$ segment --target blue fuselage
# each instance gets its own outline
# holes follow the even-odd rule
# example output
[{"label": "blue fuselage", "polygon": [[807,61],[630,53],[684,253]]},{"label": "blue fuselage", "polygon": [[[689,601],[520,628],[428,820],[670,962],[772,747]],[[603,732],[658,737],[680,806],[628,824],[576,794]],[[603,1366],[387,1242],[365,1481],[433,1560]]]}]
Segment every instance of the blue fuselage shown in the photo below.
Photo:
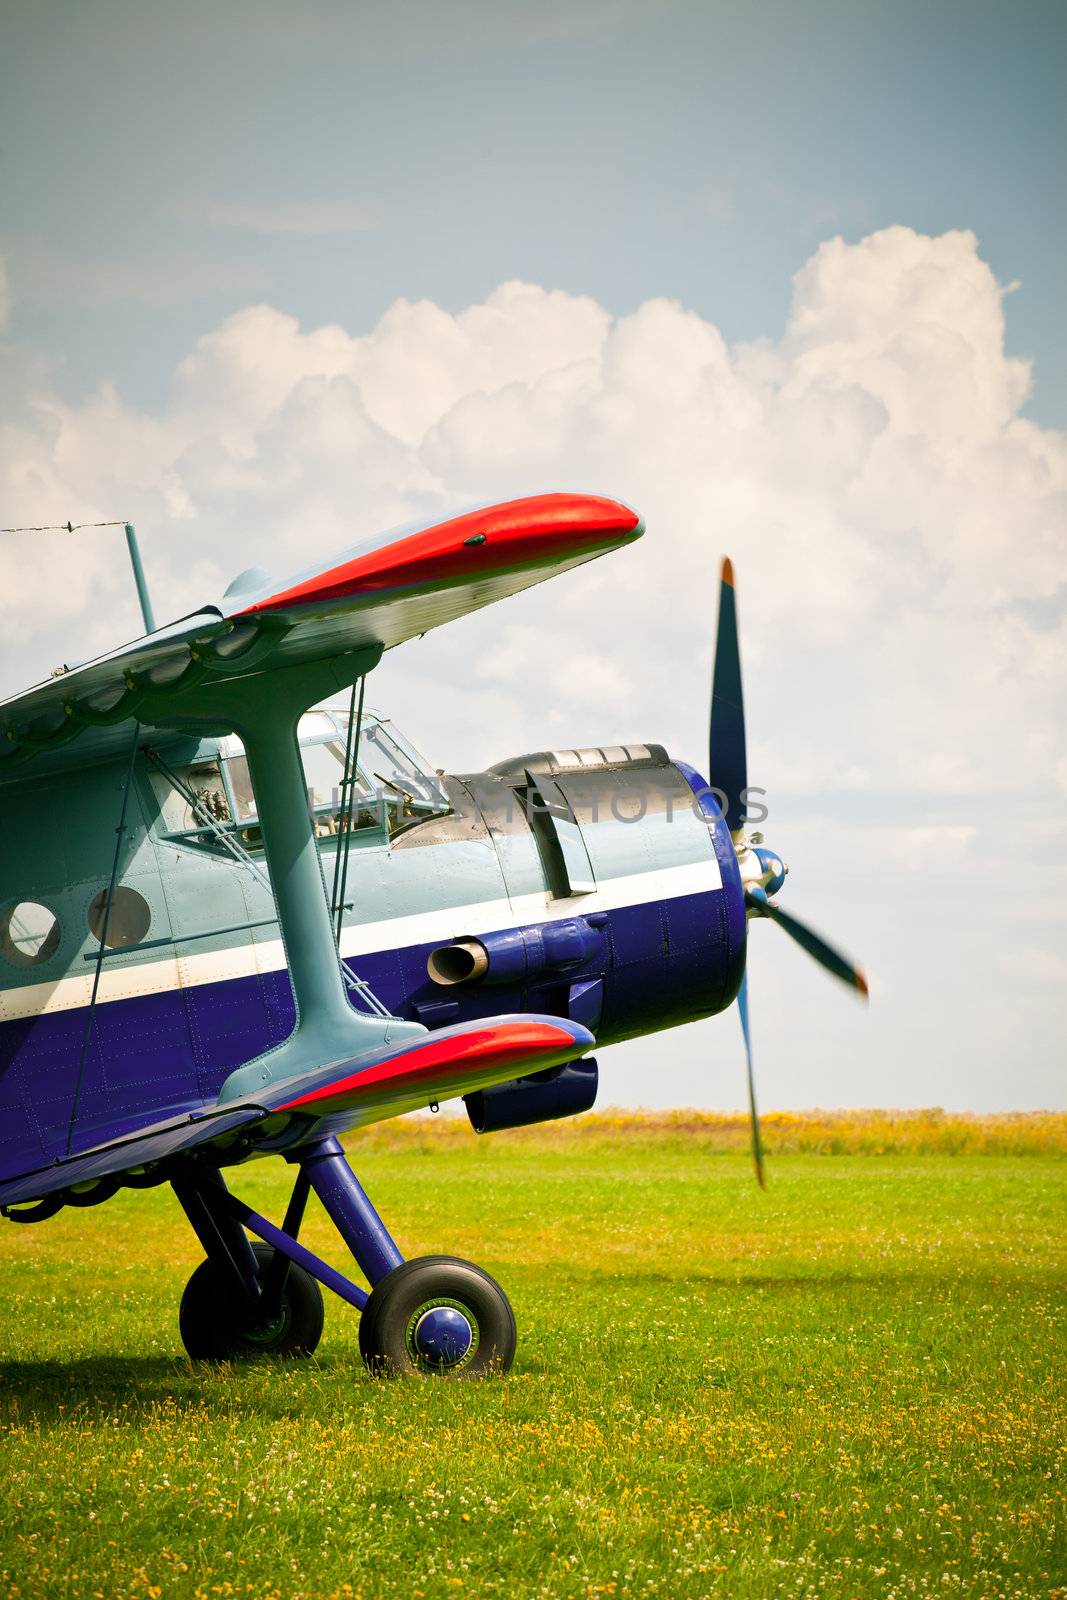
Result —
[{"label": "blue fuselage", "polygon": [[[433,1027],[497,1013],[535,1011],[582,1021],[602,1046],[718,1012],[734,1000],[745,964],[745,910],[735,851],[721,815],[696,774],[652,746],[621,751],[541,753],[469,777],[444,779],[450,809],[394,828],[367,826],[352,834],[340,949],[348,965],[391,1013]],[[138,772],[122,848],[118,896],[82,1073],[79,1136],[120,1136],[153,1118],[212,1100],[233,1070],[287,1037],[295,1024],[292,992],[268,883],[252,869],[255,836],[246,829],[243,861],[202,830],[177,829],[148,768]],[[0,847],[2,902],[55,917],[48,940],[0,940],[0,1179],[63,1154],[99,946],[99,896],[108,879],[122,769],[106,764],[9,786]],[[446,944],[478,939],[490,953],[490,970],[475,981],[443,985],[428,976],[428,958]],[[331,885],[338,838],[327,833],[319,840],[326,884]]]}]

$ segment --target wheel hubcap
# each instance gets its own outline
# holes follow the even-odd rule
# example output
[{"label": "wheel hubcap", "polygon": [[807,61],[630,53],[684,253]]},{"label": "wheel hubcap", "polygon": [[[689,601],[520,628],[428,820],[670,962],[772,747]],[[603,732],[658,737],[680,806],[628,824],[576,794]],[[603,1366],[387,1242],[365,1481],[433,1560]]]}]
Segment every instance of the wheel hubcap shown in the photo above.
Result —
[{"label": "wheel hubcap", "polygon": [[457,1304],[449,1302],[438,1302],[420,1307],[409,1323],[409,1348],[420,1361],[437,1368],[450,1368],[458,1366],[472,1353],[475,1344],[476,1328],[469,1313]]},{"label": "wheel hubcap", "polygon": [[258,1346],[269,1346],[281,1339],[289,1329],[291,1316],[288,1304],[284,1304],[278,1315],[270,1321],[251,1324],[244,1329],[244,1336],[247,1341]]}]

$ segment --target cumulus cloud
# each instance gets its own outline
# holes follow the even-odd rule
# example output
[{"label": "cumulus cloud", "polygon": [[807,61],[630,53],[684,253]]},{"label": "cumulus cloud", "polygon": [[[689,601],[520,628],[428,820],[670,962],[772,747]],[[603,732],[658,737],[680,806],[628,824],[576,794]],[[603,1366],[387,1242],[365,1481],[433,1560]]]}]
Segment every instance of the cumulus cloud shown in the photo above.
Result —
[{"label": "cumulus cloud", "polygon": [[[853,244],[828,240],[799,271],[783,337],[730,346],[714,325],[670,300],[650,301],[618,320],[592,299],[510,282],[458,315],[427,302],[396,302],[369,334],[332,326],[307,329],[273,306],[249,306],[203,336],[178,367],[164,413],[140,414],[107,386],[77,407],[35,389],[3,433],[2,503],[6,522],[130,516],[139,521],[162,612],[191,605],[250,562],[284,569],[381,527],[486,500],[553,487],[593,488],[628,499],[644,512],[649,530],[640,546],[395,656],[386,680],[413,706],[425,673],[458,686],[452,717],[435,716],[439,760],[491,760],[483,729],[505,723],[522,745],[554,738],[658,737],[699,756],[718,555],[729,550],[739,571],[755,775],[770,788],[782,772],[795,792],[915,792],[962,796],[1046,785],[1062,757],[1056,733],[1063,684],[1065,620],[1034,622],[1026,607],[1056,597],[1063,572],[1067,440],[1022,418],[1030,369],[1004,353],[1003,292],[968,232],[929,237],[895,226]],[[70,651],[46,625],[51,617],[91,648],[118,630],[125,575],[101,545],[5,554],[3,675],[9,687]]]},{"label": "cumulus cloud", "polygon": [[[789,903],[867,957],[878,982],[882,1077],[873,1077],[872,1036],[847,1006],[830,1006],[821,979],[768,928],[753,943],[753,992],[775,996],[763,1015],[767,1104],[822,1100],[1043,1104],[1063,1093],[1053,1049],[1037,1052],[1025,1089],[1002,1070],[1018,1043],[1016,1010],[1002,1002],[1004,977],[1044,976],[1025,1001],[1026,1028],[1052,1039],[1059,964],[1035,957],[1062,944],[1062,831],[1055,833],[1067,772],[1061,731],[1067,622],[1064,581],[1067,438],[1022,416],[1030,368],[1004,353],[1004,291],[966,231],[928,237],[898,226],[851,244],[829,239],[800,270],[782,337],[730,345],[714,324],[670,300],[651,300],[621,319],[590,298],[509,282],[458,315],[429,302],[396,302],[371,331],[305,326],[276,307],[252,304],[205,333],[179,365],[162,411],[140,412],[108,385],[77,406],[60,402],[33,361],[9,352],[0,398],[0,523],[135,520],[160,617],[188,612],[250,564],[291,570],[387,526],[513,495],[561,487],[605,491],[639,507],[649,530],[638,545],[390,653],[372,691],[438,763],[457,771],[544,746],[654,739],[702,766],[719,556],[729,552],[738,572],[753,781],[769,790],[769,835],[793,866]],[[0,685],[12,692],[60,661],[94,654],[139,631],[120,534],[8,538],[0,547]],[[628,1045],[611,1097],[648,1099],[650,1059],[666,1097],[722,1096],[724,1080],[671,1076],[672,1044]],[[797,1077],[798,1039],[813,1041]]]},{"label": "cumulus cloud", "polygon": [[1012,978],[1030,984],[1055,986],[1061,993],[1067,982],[1067,958],[1059,951],[1033,945],[1026,945],[1005,953],[1001,960],[1002,969]]}]

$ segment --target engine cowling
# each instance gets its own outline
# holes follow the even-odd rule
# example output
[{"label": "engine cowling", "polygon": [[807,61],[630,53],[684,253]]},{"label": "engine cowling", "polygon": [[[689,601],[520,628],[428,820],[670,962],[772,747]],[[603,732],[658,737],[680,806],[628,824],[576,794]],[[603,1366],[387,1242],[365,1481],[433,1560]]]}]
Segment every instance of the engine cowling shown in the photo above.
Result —
[{"label": "engine cowling", "polygon": [[595,1101],[598,1087],[598,1067],[595,1058],[586,1057],[468,1095],[464,1101],[472,1127],[478,1134],[525,1126],[574,1115],[591,1109]]}]

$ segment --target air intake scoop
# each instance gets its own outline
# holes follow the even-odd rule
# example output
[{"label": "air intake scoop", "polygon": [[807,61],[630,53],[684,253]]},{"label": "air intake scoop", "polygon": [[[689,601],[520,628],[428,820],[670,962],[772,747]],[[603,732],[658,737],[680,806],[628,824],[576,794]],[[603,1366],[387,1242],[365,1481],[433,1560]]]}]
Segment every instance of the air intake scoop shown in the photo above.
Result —
[{"label": "air intake scoop", "polygon": [[632,767],[659,768],[671,766],[671,762],[664,747],[649,742],[625,745],[539,752],[513,757],[488,768],[488,774],[509,781],[524,783],[528,774],[554,776]]}]

